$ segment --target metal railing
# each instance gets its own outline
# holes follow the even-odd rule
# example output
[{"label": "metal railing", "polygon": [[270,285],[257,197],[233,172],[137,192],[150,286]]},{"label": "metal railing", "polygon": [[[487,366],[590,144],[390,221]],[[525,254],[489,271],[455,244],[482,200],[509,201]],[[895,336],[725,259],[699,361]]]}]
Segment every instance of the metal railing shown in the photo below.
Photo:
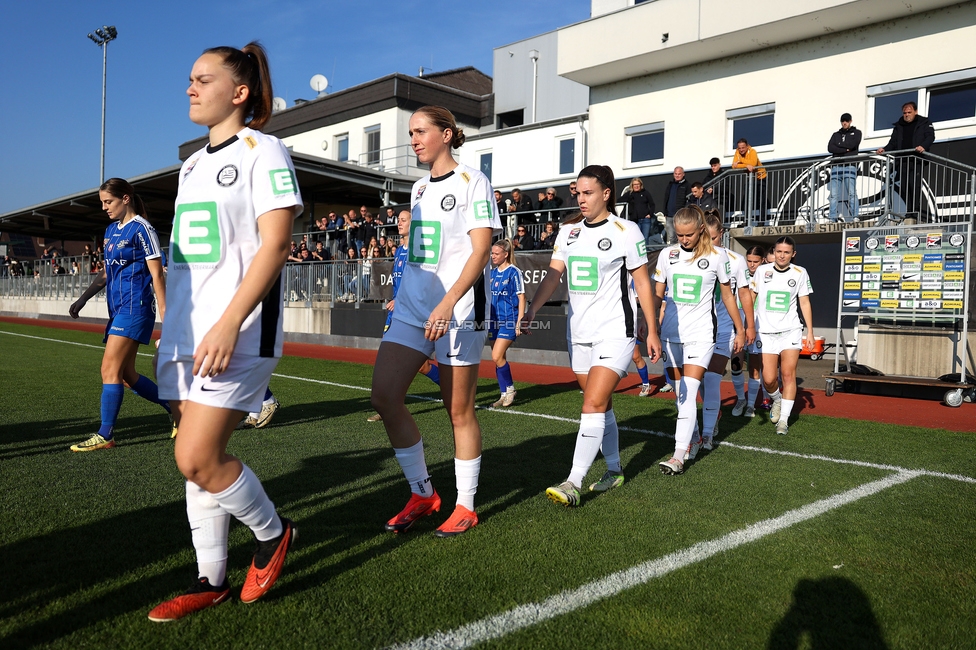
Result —
[{"label": "metal railing", "polygon": [[[288,263],[282,271],[284,282],[284,303],[347,302],[361,303],[369,299],[373,260],[356,260],[303,263]],[[377,261],[386,261],[390,258],[373,258]]]},{"label": "metal railing", "polygon": [[415,153],[409,143],[383,149],[364,152],[359,155],[357,163],[361,166],[368,167],[380,171],[420,177],[428,173],[428,166],[419,164]]},{"label": "metal railing", "polygon": [[[15,277],[0,277],[0,297],[12,297],[46,299],[77,299],[94,280],[95,274],[80,273],[75,275],[47,275]],[[104,292],[98,296],[104,297]]]},{"label": "metal railing", "polygon": [[864,153],[842,159],[828,158],[813,162],[769,164],[763,167],[764,173],[750,173],[743,169],[727,170],[704,185],[705,191],[709,189],[727,227],[804,225],[812,232],[817,224],[838,221],[888,223],[950,223],[972,219],[976,202],[976,168],[928,153],[916,154],[913,150],[881,153]]}]

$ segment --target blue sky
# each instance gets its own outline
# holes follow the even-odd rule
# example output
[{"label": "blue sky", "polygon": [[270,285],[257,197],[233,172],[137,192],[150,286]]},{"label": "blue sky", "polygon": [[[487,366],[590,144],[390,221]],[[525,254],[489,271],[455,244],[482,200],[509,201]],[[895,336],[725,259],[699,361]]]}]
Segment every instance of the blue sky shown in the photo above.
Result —
[{"label": "blue sky", "polygon": [[326,75],[332,92],[395,72],[416,74],[420,66],[436,71],[471,65],[491,75],[493,48],[589,18],[590,0],[500,0],[466,3],[431,0],[374,1],[206,0],[191,2],[32,1],[4,3],[5,32],[0,42],[0,95],[5,132],[0,160],[0,214],[98,186],[101,118],[102,52],[86,35],[101,25],[115,25],[120,35],[109,46],[105,177],[131,177],[179,163],[178,144],[204,134],[204,130],[188,121],[185,91],[192,63],[204,48],[219,45],[241,46],[257,38],[269,51],[276,95],[288,100],[315,97],[308,81],[314,73]]}]

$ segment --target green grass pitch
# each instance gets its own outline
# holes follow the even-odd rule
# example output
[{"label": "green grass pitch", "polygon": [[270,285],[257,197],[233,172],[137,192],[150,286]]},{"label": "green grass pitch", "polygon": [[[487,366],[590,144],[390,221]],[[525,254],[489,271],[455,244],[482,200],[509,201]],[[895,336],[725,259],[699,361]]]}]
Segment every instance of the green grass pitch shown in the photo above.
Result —
[{"label": "green grass pitch", "polygon": [[[249,648],[493,647],[498,648],[972,648],[976,634],[976,451],[974,435],[801,415],[785,437],[775,435],[771,423],[723,415],[719,447],[700,456],[681,477],[663,476],[656,465],[670,454],[674,421],[673,401],[615,395],[626,484],[601,496],[585,493],[581,508],[563,509],[544,498],[545,487],[564,480],[570,468],[581,397],[574,385],[522,385],[511,412],[479,411],[485,446],[477,504],[481,524],[457,539],[439,540],[431,533],[451,512],[455,496],[450,428],[432,383],[418,376],[408,403],[424,434],[429,468],[445,508],[400,537],[382,529],[410,496],[381,424],[368,424],[371,366],[285,357],[271,386],[283,405],[268,430],[236,432],[229,449],[254,469],[281,513],[295,520],[300,534],[281,579],[263,600],[247,606],[235,600],[171,624],[153,624],[145,616],[154,605],[183,591],[196,576],[183,499],[183,481],[173,461],[168,419],[156,406],[126,393],[113,450],[73,455],[67,448],[98,429],[100,335],[0,323],[0,500],[0,559],[0,647]],[[254,547],[250,532],[236,522],[231,528],[229,580],[239,591]],[[497,384],[484,379],[479,386],[479,405],[496,400]],[[587,482],[598,479],[606,466],[598,457]],[[149,358],[138,358],[140,372],[149,373]]]}]

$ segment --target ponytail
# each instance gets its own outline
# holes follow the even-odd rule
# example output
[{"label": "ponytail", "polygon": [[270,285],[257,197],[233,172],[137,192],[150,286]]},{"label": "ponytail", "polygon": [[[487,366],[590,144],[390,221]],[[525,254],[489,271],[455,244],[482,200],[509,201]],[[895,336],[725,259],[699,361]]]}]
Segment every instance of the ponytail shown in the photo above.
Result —
[{"label": "ponytail", "polygon": [[497,241],[492,244],[492,247],[500,247],[506,254],[506,259],[507,263],[514,266],[515,262],[515,250],[511,240],[506,238]]},{"label": "ponytail", "polygon": [[429,123],[442,131],[450,129],[452,133],[451,147],[456,150],[463,145],[466,139],[462,129],[457,126],[455,117],[451,111],[443,107],[439,106],[427,105],[418,109],[414,114],[422,114],[426,116]]},{"label": "ponytail", "polygon": [[673,221],[675,226],[680,225],[694,224],[699,231],[699,239],[694,249],[694,254],[692,260],[710,255],[716,251],[706,230],[705,217],[703,210],[698,205],[692,205],[680,209],[675,213]]},{"label": "ponytail", "polygon": [[140,196],[136,194],[134,188],[129,182],[121,178],[114,177],[108,179],[99,186],[99,191],[105,191],[117,198],[122,199],[128,196],[137,215],[148,218],[148,212],[144,202]]},{"label": "ponytail", "polygon": [[268,58],[265,50],[258,42],[253,41],[241,49],[227,46],[221,46],[208,49],[204,52],[218,55],[222,58],[224,67],[230,71],[235,84],[247,86],[249,91],[248,98],[244,106],[244,115],[246,126],[259,131],[268,123],[272,113],[273,93]]}]

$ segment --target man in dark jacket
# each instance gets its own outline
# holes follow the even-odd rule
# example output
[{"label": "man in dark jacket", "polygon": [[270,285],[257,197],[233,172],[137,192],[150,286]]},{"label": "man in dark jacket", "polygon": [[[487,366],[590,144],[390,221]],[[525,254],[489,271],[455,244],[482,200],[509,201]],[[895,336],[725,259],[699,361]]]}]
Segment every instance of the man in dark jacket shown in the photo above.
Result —
[{"label": "man in dark jacket", "polygon": [[922,217],[929,211],[919,204],[924,161],[918,154],[929,151],[935,139],[934,128],[931,121],[917,113],[917,103],[909,102],[902,106],[902,118],[894,124],[890,140],[883,148],[878,149],[877,153],[881,154],[887,151],[915,150],[901,155],[896,159],[895,166],[898,177],[899,191],[906,205],[906,215]]},{"label": "man in dark jacket", "polygon": [[[855,220],[858,216],[858,201],[856,189],[857,165],[850,162],[845,162],[845,158],[857,155],[862,137],[861,131],[852,126],[852,116],[848,113],[843,113],[840,119],[842,128],[832,135],[828,143],[828,152],[832,154],[835,162],[840,163],[831,166],[829,189],[829,220],[836,223],[839,216],[842,221],[847,214]],[[838,213],[841,207],[843,214]]]},{"label": "man in dark jacket", "polygon": [[511,203],[507,206],[509,213],[520,213],[517,215],[518,223],[536,223],[535,216],[531,212],[534,208],[531,198],[523,194],[519,188],[514,188],[512,191]]},{"label": "man in dark jacket", "polygon": [[665,191],[663,204],[666,218],[667,244],[674,243],[675,239],[673,225],[673,217],[676,212],[687,205],[687,196],[689,192],[689,188],[683,167],[677,166],[673,172],[673,179],[669,182]]},{"label": "man in dark jacket", "polygon": [[691,192],[692,196],[689,200],[689,205],[697,205],[704,211],[715,210],[719,211],[713,198],[704,191],[702,182],[696,182],[691,185]]}]

